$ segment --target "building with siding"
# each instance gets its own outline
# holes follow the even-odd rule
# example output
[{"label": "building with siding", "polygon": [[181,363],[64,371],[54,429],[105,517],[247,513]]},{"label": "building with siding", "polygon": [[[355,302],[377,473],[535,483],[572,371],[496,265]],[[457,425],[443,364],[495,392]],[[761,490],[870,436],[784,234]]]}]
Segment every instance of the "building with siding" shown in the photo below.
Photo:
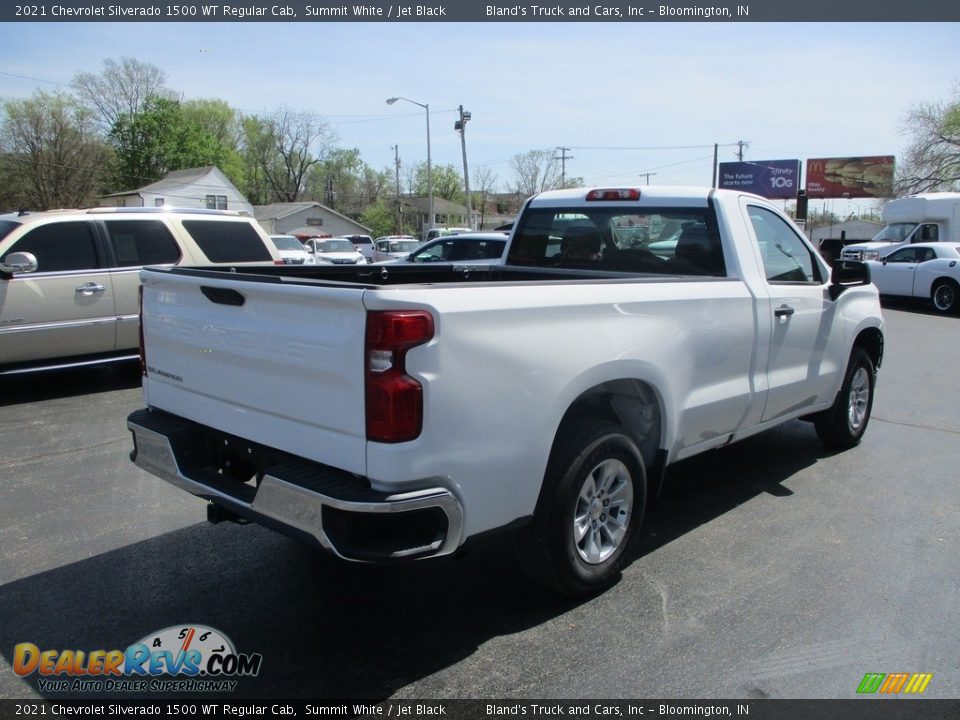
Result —
[{"label": "building with siding", "polygon": [[169,206],[181,208],[200,208],[233,210],[248,215],[254,215],[254,207],[216,166],[170,171],[163,179],[135,190],[115,193],[101,197],[99,201],[100,206],[121,207],[152,207]]},{"label": "building with siding", "polygon": [[371,234],[369,228],[330,208],[317,202],[293,202],[254,206],[253,214],[255,218],[268,234],[288,234],[300,237],[334,237],[346,235]]}]

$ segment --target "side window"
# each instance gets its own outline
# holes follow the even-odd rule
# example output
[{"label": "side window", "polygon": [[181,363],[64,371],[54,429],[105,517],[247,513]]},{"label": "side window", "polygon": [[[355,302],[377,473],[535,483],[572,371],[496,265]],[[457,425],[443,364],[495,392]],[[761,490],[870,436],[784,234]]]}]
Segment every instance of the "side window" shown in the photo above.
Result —
[{"label": "side window", "polygon": [[886,263],[909,263],[916,262],[917,260],[918,249],[910,247],[901,249],[886,257]]},{"label": "side window", "polygon": [[204,255],[212,262],[217,263],[270,261],[272,257],[262,238],[250,224],[242,222],[211,220],[184,220],[183,225],[193,238]]},{"label": "side window", "polygon": [[818,283],[822,281],[818,264],[814,260],[811,251],[786,221],[768,209],[750,205],[748,211],[757,239],[765,270],[767,280],[772,283],[781,282],[797,282]]},{"label": "side window", "polygon": [[124,220],[120,221],[107,221],[106,226],[118,267],[129,267],[176,263],[181,257],[180,249],[167,227],[160,220]]},{"label": "side window", "polygon": [[38,272],[57,272],[98,269],[100,265],[90,227],[86,221],[77,222],[56,222],[42,225],[28,232],[11,247],[7,254],[14,252],[30,252],[36,257],[38,264]]},{"label": "side window", "polygon": [[919,232],[914,235],[914,242],[920,241],[927,242],[933,242],[938,241],[938,225],[934,224],[926,224],[921,227]]}]

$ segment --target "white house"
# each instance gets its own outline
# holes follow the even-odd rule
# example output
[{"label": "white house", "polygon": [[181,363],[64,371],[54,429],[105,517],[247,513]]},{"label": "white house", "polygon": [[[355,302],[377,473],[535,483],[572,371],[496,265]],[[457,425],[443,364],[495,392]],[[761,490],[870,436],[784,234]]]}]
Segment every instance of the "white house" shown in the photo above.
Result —
[{"label": "white house", "polygon": [[299,236],[332,237],[347,235],[370,234],[370,229],[318,202],[290,202],[258,206],[254,208],[254,217],[268,234],[290,234]]},{"label": "white house", "polygon": [[200,208],[233,210],[252,216],[255,208],[216,166],[179,170],[168,173],[163,179],[135,190],[111,194],[100,198],[100,206],[129,207],[137,207],[170,206],[184,208]]}]

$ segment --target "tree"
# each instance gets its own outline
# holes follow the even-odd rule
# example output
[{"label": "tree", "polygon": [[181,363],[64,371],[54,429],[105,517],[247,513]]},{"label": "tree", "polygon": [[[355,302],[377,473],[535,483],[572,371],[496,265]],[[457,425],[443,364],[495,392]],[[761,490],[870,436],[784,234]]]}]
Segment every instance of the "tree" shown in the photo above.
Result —
[{"label": "tree", "polygon": [[340,211],[347,211],[364,207],[383,197],[390,183],[391,176],[388,170],[377,171],[361,160],[359,149],[331,149],[325,160],[311,168],[306,183],[306,195]]},{"label": "tree", "polygon": [[95,121],[91,113],[71,96],[61,93],[52,94],[37,92],[29,99],[9,101],[3,104],[4,115],[0,138],[3,155],[5,190],[4,204],[19,208],[44,209],[87,206],[100,191],[104,168],[108,165],[110,154],[109,149],[95,131]]},{"label": "tree", "polygon": [[227,102],[217,99],[198,99],[181,102],[181,110],[185,122],[208,136],[216,158],[214,163],[237,188],[242,187],[244,183],[244,164],[240,149],[242,144],[243,132],[241,117]]},{"label": "tree", "polygon": [[553,149],[546,150],[532,150],[522,154],[517,154],[510,160],[510,164],[515,174],[514,190],[525,197],[559,187],[560,169]]},{"label": "tree", "polygon": [[[432,165],[431,171],[434,196],[454,202],[463,202],[464,196],[462,172],[453,165]],[[411,194],[418,196],[428,196],[428,176],[426,163],[420,163],[415,167],[411,176]]]},{"label": "tree", "polygon": [[489,166],[477,166],[474,171],[473,186],[475,190],[471,193],[474,200],[473,207],[479,207],[480,211],[480,221],[479,228],[483,228],[485,220],[488,196],[492,193],[498,178]]},{"label": "tree", "polygon": [[151,97],[176,98],[175,93],[165,86],[167,74],[156,66],[128,57],[103,60],[103,70],[98,74],[83,72],[76,74],[71,83],[80,101],[95,112],[100,121],[101,128],[107,133],[123,116],[132,117],[141,112]]},{"label": "tree", "polygon": [[310,168],[326,159],[336,138],[326,121],[316,114],[282,108],[268,115],[246,117],[243,122],[247,182],[246,193],[248,197],[271,202],[294,202],[306,191],[306,176]]},{"label": "tree", "polygon": [[160,179],[171,171],[211,165],[227,165],[232,161],[240,168],[236,149],[223,144],[208,127],[204,127],[197,115],[197,106],[193,107],[193,118],[185,114],[181,102],[154,95],[146,101],[142,110],[134,115],[124,115],[114,124],[109,136],[115,148],[117,157],[116,183],[127,190]]},{"label": "tree", "polygon": [[909,111],[904,124],[904,133],[913,136],[898,169],[896,187],[899,195],[925,191],[960,190],[960,88],[954,97],[951,101],[926,103],[915,106]]},{"label": "tree", "polygon": [[389,206],[384,200],[380,199],[366,209],[360,217],[360,222],[371,229],[371,231],[375,237],[392,234],[395,228],[396,219],[394,209]]}]

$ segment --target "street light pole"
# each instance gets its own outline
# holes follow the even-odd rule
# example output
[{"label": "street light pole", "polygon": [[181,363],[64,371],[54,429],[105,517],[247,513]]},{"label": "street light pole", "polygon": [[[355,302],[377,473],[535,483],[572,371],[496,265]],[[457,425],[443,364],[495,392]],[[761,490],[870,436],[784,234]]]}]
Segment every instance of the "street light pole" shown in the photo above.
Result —
[{"label": "street light pole", "polygon": [[430,119],[429,104],[420,103],[404,97],[397,96],[386,99],[386,104],[393,105],[397,100],[402,100],[418,106],[425,109],[426,115],[427,147],[427,169],[429,225],[428,229],[433,229],[435,220],[434,209],[434,201],[432,175],[431,153],[430,132]]},{"label": "street light pole", "polygon": [[473,230],[472,215],[472,207],[470,191],[468,167],[465,140],[465,130],[466,124],[472,117],[471,113],[467,111],[465,112],[461,104],[459,110],[460,119],[455,122],[454,129],[460,132],[461,139],[464,173],[464,179],[466,203],[467,215],[467,225]]}]

